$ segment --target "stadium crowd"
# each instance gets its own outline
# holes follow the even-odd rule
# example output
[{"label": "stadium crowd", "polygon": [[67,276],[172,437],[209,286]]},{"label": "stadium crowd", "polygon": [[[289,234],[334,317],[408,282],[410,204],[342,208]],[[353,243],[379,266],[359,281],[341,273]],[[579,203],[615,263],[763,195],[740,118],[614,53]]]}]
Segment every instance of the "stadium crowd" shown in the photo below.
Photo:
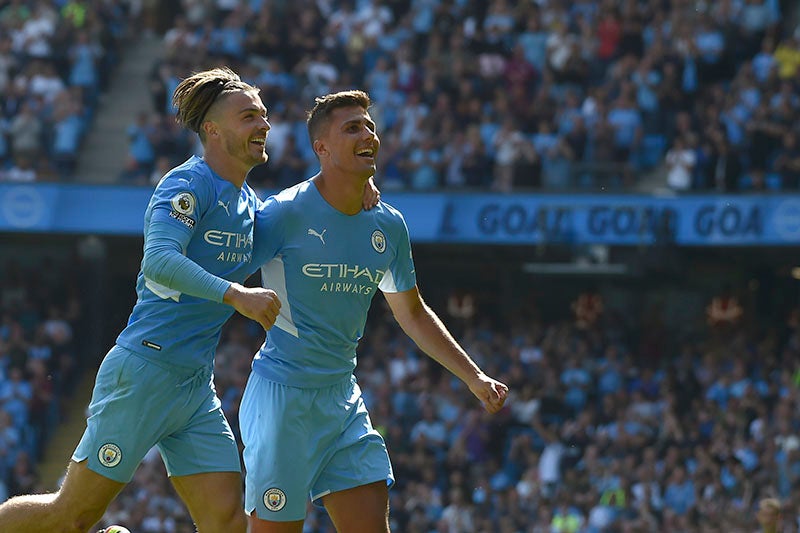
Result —
[{"label": "stadium crowd", "polygon": [[45,444],[63,418],[63,409],[81,371],[80,338],[86,338],[86,325],[84,321],[84,298],[81,294],[79,271],[46,259],[34,266],[20,264],[12,260],[4,260],[0,265],[0,503],[12,496],[43,491],[36,464],[42,459]]},{"label": "stadium crowd", "polygon": [[198,149],[193,139],[173,123],[170,96],[180,78],[213,64],[228,64],[261,89],[274,127],[269,139],[272,161],[251,174],[255,186],[278,189],[312,173],[317,165],[303,128],[304,113],[317,94],[355,86],[369,91],[376,103],[373,112],[383,133],[382,188],[419,190],[468,188],[508,192],[518,188],[632,187],[643,181],[676,190],[797,190],[800,173],[797,72],[800,67],[800,29],[795,29],[796,7],[786,0],[727,0],[722,2],[577,0],[570,2],[463,2],[452,0],[304,0],[296,2],[175,0],[161,2],[61,0],[11,0],[0,3],[0,172],[3,180],[74,179],[76,156],[126,35],[145,17],[163,35],[164,53],[151,72],[152,106],[128,127],[129,157],[119,178],[122,182],[147,184],[160,177],[161,171]]},{"label": "stadium crowd", "polygon": [[343,88],[360,87],[370,92],[383,143],[379,174],[384,189],[429,190],[439,188],[508,191],[521,188],[632,187],[656,175],[655,185],[679,191],[698,190],[731,191],[797,189],[800,175],[800,149],[797,142],[800,30],[794,29],[794,5],[778,0],[727,0],[722,2],[577,0],[570,2],[463,2],[452,0],[366,0],[274,2],[211,2],[183,0],[175,11],[175,24],[164,32],[164,54],[152,70],[152,106],[130,130],[130,161],[123,174],[128,181],[143,183],[160,177],[159,169],[184,158],[192,149],[192,140],[172,124],[169,98],[178,80],[194,70],[213,64],[228,64],[261,89],[273,127],[268,141],[271,161],[250,174],[253,185],[280,189],[314,173],[317,164],[306,137],[303,114],[318,94]]},{"label": "stadium crowd", "polygon": [[99,94],[104,91],[118,61],[121,44],[136,17],[135,0],[106,0],[99,2],[84,0],[0,0],[0,181],[21,182],[44,181],[71,181],[79,178],[75,174],[80,147],[97,109]]}]

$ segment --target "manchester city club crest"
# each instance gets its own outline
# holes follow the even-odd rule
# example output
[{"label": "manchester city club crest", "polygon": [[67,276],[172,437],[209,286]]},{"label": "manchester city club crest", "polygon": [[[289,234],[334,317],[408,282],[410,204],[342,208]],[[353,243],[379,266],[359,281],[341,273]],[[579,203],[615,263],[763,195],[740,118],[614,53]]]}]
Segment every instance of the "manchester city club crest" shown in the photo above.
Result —
[{"label": "manchester city club crest", "polygon": [[371,238],[371,242],[374,249],[379,253],[384,253],[386,246],[386,241],[385,236],[381,230],[375,230],[372,234]]},{"label": "manchester city club crest", "polygon": [[286,495],[281,489],[273,487],[264,492],[263,499],[264,505],[269,511],[276,512],[284,508],[286,501]]},{"label": "manchester city club crest", "polygon": [[121,449],[116,445],[112,443],[106,443],[99,448],[98,455],[98,459],[103,466],[111,468],[116,466],[121,462],[122,456]]}]

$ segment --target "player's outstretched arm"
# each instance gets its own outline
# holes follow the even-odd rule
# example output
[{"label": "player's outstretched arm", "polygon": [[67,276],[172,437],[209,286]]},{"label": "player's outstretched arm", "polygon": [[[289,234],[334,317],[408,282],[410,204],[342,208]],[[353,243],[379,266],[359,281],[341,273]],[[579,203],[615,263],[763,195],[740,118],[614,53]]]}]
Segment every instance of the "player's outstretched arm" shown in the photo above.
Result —
[{"label": "player's outstretched arm", "polygon": [[281,303],[277,295],[273,290],[257,287],[246,287],[236,283],[232,283],[223,296],[223,302],[232,306],[241,314],[258,322],[266,330],[270,329],[275,322],[279,313]]},{"label": "player's outstretched arm", "polygon": [[455,340],[438,317],[426,304],[419,293],[418,288],[415,287],[407,291],[395,293],[383,293],[397,321],[409,337],[429,356],[441,364],[465,383],[473,394],[481,401],[485,409],[491,413],[496,413],[503,407],[509,388],[504,384],[486,375]]}]

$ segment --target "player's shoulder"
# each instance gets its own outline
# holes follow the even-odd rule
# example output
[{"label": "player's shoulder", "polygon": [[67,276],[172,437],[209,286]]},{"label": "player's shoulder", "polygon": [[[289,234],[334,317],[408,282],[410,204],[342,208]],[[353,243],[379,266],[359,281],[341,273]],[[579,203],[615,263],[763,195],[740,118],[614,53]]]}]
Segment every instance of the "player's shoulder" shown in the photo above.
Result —
[{"label": "player's shoulder", "polygon": [[264,200],[258,203],[256,214],[256,220],[262,222],[269,221],[273,224],[280,220],[284,220],[293,213],[301,212],[299,199],[303,197],[304,181],[296,185],[289,187],[269,196]]},{"label": "player's shoulder", "polygon": [[207,197],[213,197],[215,193],[215,179],[213,174],[210,168],[203,159],[193,155],[189,159],[167,172],[155,188],[165,192],[188,192],[200,199]]},{"label": "player's shoulder", "polygon": [[184,162],[176,166],[166,173],[159,183],[157,187],[185,187],[191,189],[201,187],[207,187],[211,182],[213,178],[210,168],[203,159],[196,156],[192,156]]},{"label": "player's shoulder", "polygon": [[373,209],[376,217],[389,222],[404,223],[404,217],[400,210],[389,204],[381,200]]},{"label": "player's shoulder", "polygon": [[309,192],[312,183],[310,179],[309,179],[284,189],[274,195],[277,202],[290,202],[305,198]]},{"label": "player's shoulder", "polygon": [[310,189],[313,186],[310,180],[306,180],[295,185],[284,189],[267,199],[267,204],[271,204],[272,208],[278,209],[286,212],[297,211],[301,211],[305,209],[304,205],[311,200]]},{"label": "player's shoulder", "polygon": [[386,237],[388,237],[392,240],[408,238],[408,229],[404,218],[401,212],[393,206],[381,200],[378,204],[369,211],[365,211],[367,217],[371,217],[373,224],[383,231]]}]

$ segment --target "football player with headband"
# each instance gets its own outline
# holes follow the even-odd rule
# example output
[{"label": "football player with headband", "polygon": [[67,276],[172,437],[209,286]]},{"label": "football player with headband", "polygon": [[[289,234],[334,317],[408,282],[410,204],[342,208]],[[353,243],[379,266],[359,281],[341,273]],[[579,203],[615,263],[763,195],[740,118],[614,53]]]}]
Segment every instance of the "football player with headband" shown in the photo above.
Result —
[{"label": "football player with headband", "polygon": [[[185,503],[200,533],[246,533],[247,521],[243,511],[241,467],[237,445],[214,388],[213,361],[222,326],[235,311],[258,322],[265,329],[272,327],[282,302],[273,290],[242,285],[260,266],[254,259],[254,218],[262,203],[245,179],[251,168],[268,160],[265,145],[270,126],[258,89],[244,82],[231,69],[217,68],[192,74],[177,86],[173,98],[178,122],[198,134],[203,147],[203,157],[193,156],[167,173],[156,186],[144,215],[144,252],[136,284],[137,299],[127,324],[99,367],[88,412],[87,427],[69,463],[62,487],[54,494],[15,496],[0,507],[0,530],[29,533],[58,531],[84,533],[101,519],[108,505],[131,479],[142,458],[154,446],[158,447],[175,490]],[[377,191],[368,186],[365,195],[369,206],[377,202]]]}]

